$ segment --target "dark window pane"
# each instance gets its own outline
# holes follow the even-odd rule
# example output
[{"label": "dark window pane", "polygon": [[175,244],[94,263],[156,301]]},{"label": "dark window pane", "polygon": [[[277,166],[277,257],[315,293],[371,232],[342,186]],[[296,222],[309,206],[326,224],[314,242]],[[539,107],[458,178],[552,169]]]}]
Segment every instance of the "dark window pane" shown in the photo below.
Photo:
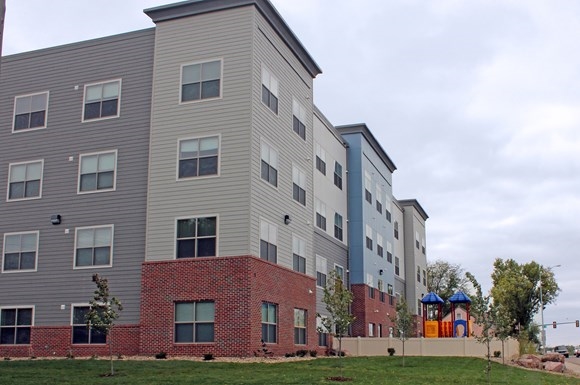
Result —
[{"label": "dark window pane", "polygon": [[299,201],[299,186],[295,184],[293,184],[293,199],[297,201]]},{"label": "dark window pane", "polygon": [[80,191],[92,191],[96,190],[97,186],[97,174],[95,173],[91,173],[89,174],[85,174],[81,175],[80,186]]},{"label": "dark window pane", "polygon": [[39,111],[31,113],[30,123],[30,127],[32,128],[37,127],[43,127],[45,124],[45,111]]},{"label": "dark window pane", "polygon": [[94,103],[89,103],[85,104],[85,109],[84,118],[85,120],[99,118],[100,116],[101,103],[99,102],[92,102]]},{"label": "dark window pane", "polygon": [[81,266],[91,266],[93,262],[93,249],[91,248],[79,248],[81,249],[77,249],[76,260],[76,264],[74,264],[78,267]]},{"label": "dark window pane", "polygon": [[175,342],[179,342],[184,343],[193,342],[193,324],[176,324],[175,327]]},{"label": "dark window pane", "polygon": [[198,82],[199,83],[186,84],[182,86],[182,102],[194,100],[199,100],[201,96],[200,95],[200,83]]},{"label": "dark window pane", "polygon": [[89,307],[76,307],[74,308],[73,319],[73,324],[77,325],[79,324],[83,324],[86,322],[85,317],[89,310]]},{"label": "dark window pane", "polygon": [[27,112],[26,114],[16,115],[15,119],[14,128],[16,130],[29,128],[29,116],[30,116]]},{"label": "dark window pane", "polygon": [[270,166],[269,169],[269,181],[273,186],[277,186],[277,170],[274,168]]},{"label": "dark window pane", "polygon": [[29,344],[30,342],[30,328],[17,328],[16,331],[16,344]]},{"label": "dark window pane", "polygon": [[193,177],[197,176],[197,159],[189,159],[185,160],[180,160],[179,165],[179,178]]},{"label": "dark window pane", "polygon": [[271,110],[277,114],[278,112],[278,101],[277,97],[272,94],[270,94],[270,102],[269,107],[270,105]]},{"label": "dark window pane", "polygon": [[214,157],[200,158],[199,163],[199,175],[213,175],[217,174],[217,169],[218,157],[216,156],[212,156]]},{"label": "dark window pane", "polygon": [[198,240],[198,257],[209,256],[215,256],[216,254],[216,239],[214,238],[203,238]]},{"label": "dark window pane", "polygon": [[0,331],[0,344],[14,344],[15,336],[15,328],[1,328]]},{"label": "dark window pane", "polygon": [[73,344],[85,344],[89,342],[89,332],[87,327],[85,326],[73,326]]},{"label": "dark window pane", "polygon": [[212,323],[199,323],[201,324],[196,324],[196,342],[213,342],[214,340],[214,324]]},{"label": "dark window pane", "polygon": [[269,172],[269,165],[263,159],[261,162],[261,178],[267,181],[269,180],[268,174]]},{"label": "dark window pane", "polygon": [[195,237],[196,233],[196,219],[187,219],[183,220],[178,220],[178,232],[177,237],[180,238]]},{"label": "dark window pane", "polygon": [[277,246],[272,244],[268,244],[268,260],[271,262],[276,263],[277,261]]},{"label": "dark window pane", "polygon": [[115,99],[111,100],[107,100],[102,102],[102,108],[101,117],[114,116],[118,115],[118,99]]},{"label": "dark window pane", "polygon": [[18,309],[17,325],[32,325],[32,309]]},{"label": "dark window pane", "polygon": [[34,269],[35,267],[36,253],[34,252],[23,252],[21,255],[21,263],[20,268],[23,269]]},{"label": "dark window pane", "polygon": [[269,106],[269,99],[270,93],[266,86],[264,85],[262,85],[262,102],[267,105]]},{"label": "dark window pane", "polygon": [[268,244],[266,241],[262,240],[260,242],[260,257],[263,259],[268,260]]},{"label": "dark window pane", "polygon": [[18,253],[6,253],[4,257],[4,270],[18,270],[19,268],[19,263],[20,257],[19,259],[20,254]]},{"label": "dark window pane", "polygon": [[113,171],[110,171],[106,172],[102,172],[98,174],[97,189],[106,189],[113,188],[114,173]]},{"label": "dark window pane", "polygon": [[206,218],[199,218],[198,221],[198,228],[197,226],[198,237],[216,235],[216,217],[210,217]]},{"label": "dark window pane", "polygon": [[194,258],[195,256],[195,240],[178,240],[177,243],[177,258]]},{"label": "dark window pane", "polygon": [[110,262],[110,247],[96,247],[94,250],[94,265],[108,265]]},{"label": "dark window pane", "polygon": [[299,194],[299,202],[303,205],[305,205],[305,200],[306,196],[305,195],[306,193],[304,189],[300,189]]},{"label": "dark window pane", "polygon": [[217,80],[207,81],[203,82],[202,86],[201,97],[203,99],[208,98],[219,97],[220,85],[220,81],[219,79]]},{"label": "dark window pane", "polygon": [[16,325],[16,309],[3,309],[1,313],[1,326],[11,326]]},{"label": "dark window pane", "polygon": [[275,343],[276,341],[276,325],[274,325],[270,324],[269,326],[268,324],[268,342]]},{"label": "dark window pane", "polygon": [[19,199],[24,197],[25,182],[14,182],[10,183],[10,187],[9,196],[10,199]]},{"label": "dark window pane", "polygon": [[103,331],[98,330],[93,328],[91,328],[90,335],[91,333],[90,343],[97,344],[102,344],[106,343],[106,333]]},{"label": "dark window pane", "polygon": [[34,180],[26,182],[25,189],[25,197],[36,197],[40,196],[40,180]]}]

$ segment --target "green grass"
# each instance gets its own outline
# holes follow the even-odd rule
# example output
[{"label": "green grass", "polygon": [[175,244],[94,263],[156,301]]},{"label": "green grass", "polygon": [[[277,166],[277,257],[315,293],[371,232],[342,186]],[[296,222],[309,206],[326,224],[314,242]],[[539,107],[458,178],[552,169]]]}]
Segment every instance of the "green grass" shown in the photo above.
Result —
[{"label": "green grass", "polygon": [[[315,360],[274,363],[235,363],[168,360],[140,361],[127,360],[115,361],[116,377],[102,377],[109,369],[109,362],[105,360],[40,360],[0,361],[0,384],[12,385],[73,384],[105,384],[142,385],[153,384],[238,385],[261,384],[273,385],[292,384],[308,385],[313,384],[359,384],[363,385],[394,384],[416,385],[487,384],[485,372],[486,361],[474,358],[424,357],[405,357],[406,366],[402,368],[402,356],[389,357],[349,357],[343,359],[343,376],[352,378],[351,382],[332,382],[326,378],[340,375],[339,358],[320,358]],[[491,384],[521,384],[580,385],[580,378],[530,371],[493,363],[491,375]]]}]

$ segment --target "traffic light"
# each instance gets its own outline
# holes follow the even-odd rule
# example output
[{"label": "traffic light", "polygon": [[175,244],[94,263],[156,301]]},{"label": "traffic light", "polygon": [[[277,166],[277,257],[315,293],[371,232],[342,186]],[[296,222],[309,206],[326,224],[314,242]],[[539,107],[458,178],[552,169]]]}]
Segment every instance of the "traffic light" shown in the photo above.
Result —
[{"label": "traffic light", "polygon": [[577,320],[575,321],[576,327],[580,327],[580,320]]},{"label": "traffic light", "polygon": [[557,322],[555,321],[553,321],[552,325],[554,329],[557,328]]}]

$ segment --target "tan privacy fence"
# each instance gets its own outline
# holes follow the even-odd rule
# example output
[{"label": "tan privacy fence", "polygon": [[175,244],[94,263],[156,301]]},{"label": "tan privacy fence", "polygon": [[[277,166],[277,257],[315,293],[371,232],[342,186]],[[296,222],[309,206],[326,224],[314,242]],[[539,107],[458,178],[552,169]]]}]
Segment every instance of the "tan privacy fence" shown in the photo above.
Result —
[{"label": "tan privacy fence", "polygon": [[[487,348],[485,344],[479,343],[473,338],[412,338],[405,341],[405,355],[414,356],[451,356],[474,357],[486,357],[487,353]],[[391,348],[395,348],[395,355],[402,355],[403,348],[402,341],[396,338],[345,338],[342,339],[342,349],[352,356],[377,356],[388,355],[387,349]],[[517,340],[509,339],[504,342],[503,353],[502,350],[502,342],[499,340],[492,340],[490,347],[490,352],[493,357],[495,351],[499,351],[506,358],[510,358],[519,354],[519,344]],[[333,343],[335,348],[338,348],[338,340],[334,339]]]}]

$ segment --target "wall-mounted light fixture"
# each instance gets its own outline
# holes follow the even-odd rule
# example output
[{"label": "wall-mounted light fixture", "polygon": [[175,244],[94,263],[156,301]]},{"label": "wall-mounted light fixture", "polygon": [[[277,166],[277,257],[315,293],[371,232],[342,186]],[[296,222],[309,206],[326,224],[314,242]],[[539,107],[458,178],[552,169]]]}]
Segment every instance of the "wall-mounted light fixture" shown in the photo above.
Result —
[{"label": "wall-mounted light fixture", "polygon": [[385,270],[381,269],[379,271],[379,275],[383,275],[384,271]]},{"label": "wall-mounted light fixture", "polygon": [[62,224],[61,223],[61,221],[62,219],[60,214],[53,214],[55,215],[51,215],[50,222],[51,220],[51,224],[56,225]]},{"label": "wall-mounted light fixture", "polygon": [[288,225],[291,223],[291,219],[289,215],[287,214],[285,215],[284,216],[284,222],[287,226]]}]

